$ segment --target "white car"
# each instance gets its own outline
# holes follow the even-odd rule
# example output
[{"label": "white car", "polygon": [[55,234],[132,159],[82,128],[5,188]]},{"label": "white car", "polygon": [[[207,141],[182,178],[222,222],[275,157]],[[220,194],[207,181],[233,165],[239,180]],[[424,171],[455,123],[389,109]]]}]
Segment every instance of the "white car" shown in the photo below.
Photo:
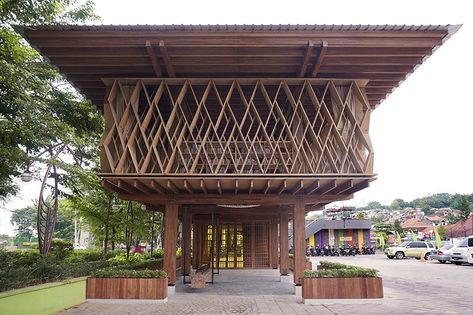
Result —
[{"label": "white car", "polygon": [[454,250],[451,255],[450,261],[455,264],[460,265],[464,263],[468,263],[473,264],[473,235],[466,238],[459,243],[454,249]]}]

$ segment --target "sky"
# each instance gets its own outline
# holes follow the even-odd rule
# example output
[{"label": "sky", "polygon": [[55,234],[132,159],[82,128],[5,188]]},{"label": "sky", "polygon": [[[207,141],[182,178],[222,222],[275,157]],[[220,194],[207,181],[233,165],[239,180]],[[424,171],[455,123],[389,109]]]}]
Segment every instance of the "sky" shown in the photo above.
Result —
[{"label": "sky", "polygon": [[[463,24],[462,28],[431,56],[392,93],[373,113],[371,119],[370,133],[375,155],[374,170],[378,179],[371,183],[370,187],[356,194],[352,200],[331,204],[337,206],[363,205],[374,199],[388,205],[395,198],[411,199],[441,192],[456,193],[473,193],[472,181],[473,175],[473,83],[470,76],[473,72],[473,1],[406,0],[388,1],[300,1],[256,0],[220,1],[192,1],[96,0],[96,12],[102,19],[97,24],[435,24]],[[0,233],[12,233],[9,210],[28,205],[39,193],[39,183],[22,184],[21,194],[0,206]]]}]

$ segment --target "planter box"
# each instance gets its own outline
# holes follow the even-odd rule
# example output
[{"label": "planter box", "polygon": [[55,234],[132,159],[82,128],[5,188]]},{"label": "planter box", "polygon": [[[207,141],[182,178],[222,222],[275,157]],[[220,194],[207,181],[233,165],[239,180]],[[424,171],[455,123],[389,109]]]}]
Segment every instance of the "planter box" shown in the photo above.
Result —
[{"label": "planter box", "polygon": [[[293,257],[289,257],[289,269],[292,270],[294,269],[294,261]],[[305,270],[312,270],[312,262],[310,261],[306,261],[305,264]]]},{"label": "planter box", "polygon": [[366,278],[304,278],[302,284],[302,295],[303,299],[356,299],[379,298],[383,298],[383,287],[382,278],[378,277],[368,277]]},{"label": "planter box", "polygon": [[168,278],[160,279],[136,278],[87,278],[86,295],[86,299],[124,299],[147,300],[163,300],[167,299],[168,291]]}]

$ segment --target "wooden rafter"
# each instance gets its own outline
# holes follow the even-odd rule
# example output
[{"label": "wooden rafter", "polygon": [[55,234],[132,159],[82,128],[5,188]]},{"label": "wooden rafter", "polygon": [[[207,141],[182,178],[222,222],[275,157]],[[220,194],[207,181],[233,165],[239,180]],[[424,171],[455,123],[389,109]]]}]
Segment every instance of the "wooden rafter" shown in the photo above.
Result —
[{"label": "wooden rafter", "polygon": [[154,72],[157,77],[162,77],[162,72],[153,47],[151,41],[149,41],[149,40],[145,42],[145,47],[152,64]]},{"label": "wooden rafter", "polygon": [[177,76],[175,74],[174,68],[172,64],[171,59],[168,52],[167,48],[165,45],[164,41],[159,41],[159,46],[162,58],[163,58],[165,66],[166,66],[167,73],[169,77],[173,77]]},{"label": "wooden rafter", "polygon": [[311,77],[316,77],[321,67],[323,61],[325,57],[326,52],[328,47],[328,43],[327,41],[323,41],[319,50],[316,62],[312,71]]},{"label": "wooden rafter", "polygon": [[302,65],[301,65],[298,76],[302,78],[303,77],[304,77],[312,55],[314,48],[314,42],[309,40],[306,49]]}]

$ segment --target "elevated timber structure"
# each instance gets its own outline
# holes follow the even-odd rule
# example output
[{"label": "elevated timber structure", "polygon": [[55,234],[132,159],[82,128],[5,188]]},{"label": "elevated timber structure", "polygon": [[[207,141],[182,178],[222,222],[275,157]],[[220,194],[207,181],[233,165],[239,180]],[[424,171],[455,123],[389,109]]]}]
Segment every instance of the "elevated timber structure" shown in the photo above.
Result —
[{"label": "elevated timber structure", "polygon": [[183,272],[187,274],[205,265],[213,268],[279,268],[282,275],[288,274],[288,223],[292,220],[294,247],[294,284],[300,285],[305,263],[305,215],[308,211],[320,209],[330,202],[349,199],[376,178],[373,172],[373,150],[369,135],[370,116],[373,110],[417,67],[457,30],[460,26],[332,25],[214,25],[96,26],[55,25],[49,26],[16,27],[82,94],[102,111],[105,119],[105,129],[101,143],[101,177],[106,188],[117,193],[121,199],[140,201],[151,209],[165,213],[164,269],[168,272],[170,285],[176,284],[176,252],[178,221],[182,221]]}]

